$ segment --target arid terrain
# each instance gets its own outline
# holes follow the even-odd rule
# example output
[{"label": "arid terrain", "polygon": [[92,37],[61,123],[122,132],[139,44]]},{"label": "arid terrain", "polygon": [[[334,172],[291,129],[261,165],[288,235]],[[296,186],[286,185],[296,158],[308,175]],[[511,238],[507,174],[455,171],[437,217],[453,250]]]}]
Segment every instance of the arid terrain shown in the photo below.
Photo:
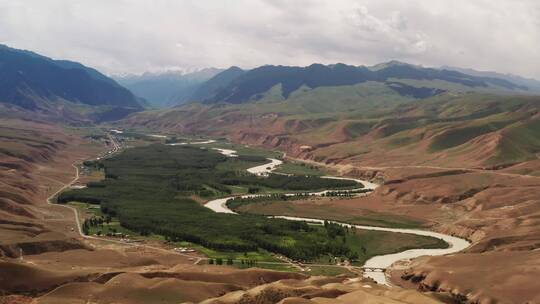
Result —
[{"label": "arid terrain", "polygon": [[[214,303],[264,303],[289,298],[284,303],[326,303],[323,298],[337,298],[341,304],[363,296],[376,302],[378,296],[390,297],[399,303],[437,302],[432,296],[378,287],[361,279],[337,278],[309,278],[303,275],[259,270],[236,270],[221,266],[194,266],[194,258],[155,248],[81,239],[77,231],[72,210],[47,204],[46,198],[74,179],[75,170],[72,164],[94,156],[109,148],[103,143],[83,139],[81,135],[49,124],[21,122],[14,120],[2,126],[2,140],[7,148],[3,158],[2,209],[5,219],[2,223],[2,291],[6,296],[4,302],[38,299],[38,303],[84,303],[88,300],[104,303],[119,301],[123,303],[144,303],[146,299],[164,303],[188,301],[196,302],[215,297]],[[381,213],[385,218],[417,220],[431,229],[470,239],[474,244],[465,252],[451,256],[416,259],[409,265],[396,265],[389,275],[395,285],[427,291],[449,292],[472,301],[486,302],[519,303],[532,299],[537,302],[536,283],[528,279],[538,275],[539,259],[538,207],[540,178],[523,174],[523,167],[535,168],[535,161],[498,170],[468,169],[445,169],[426,166],[393,166],[389,168],[364,168],[354,163],[326,164],[329,168],[347,176],[370,178],[384,183],[373,195],[347,200],[317,199],[313,201],[292,201],[274,208],[270,204],[250,212],[256,212],[318,217],[323,213],[325,217],[341,220],[359,219],[380,221]],[[37,141],[45,139],[55,145],[35,145]],[[319,208],[305,208],[314,204]]]},{"label": "arid terrain", "polygon": [[[379,303],[383,298],[386,303],[437,303],[451,299],[448,294],[434,295],[383,287],[355,276],[313,277],[301,274],[258,269],[240,270],[225,266],[193,265],[200,261],[197,254],[183,254],[152,244],[130,244],[119,241],[107,241],[81,237],[76,226],[74,211],[69,208],[47,204],[47,198],[75,180],[76,169],[71,165],[99,155],[115,146],[109,141],[98,141],[85,137],[84,129],[77,128],[71,129],[40,122],[13,120],[2,121],[2,208],[3,218],[0,230],[2,236],[1,247],[0,303],[179,303],[186,302],[225,303],[290,303],[326,303],[331,300],[337,303],[354,303],[359,299],[365,299],[366,303]],[[94,177],[82,175],[74,184],[90,181]]]}]

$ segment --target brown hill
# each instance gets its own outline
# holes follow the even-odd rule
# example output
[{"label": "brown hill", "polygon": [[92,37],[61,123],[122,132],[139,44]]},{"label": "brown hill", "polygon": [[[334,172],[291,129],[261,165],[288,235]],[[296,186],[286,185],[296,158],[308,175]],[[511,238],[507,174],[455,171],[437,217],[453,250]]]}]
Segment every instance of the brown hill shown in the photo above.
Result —
[{"label": "brown hill", "polygon": [[[106,147],[86,139],[77,131],[44,123],[10,119],[0,121],[1,165],[1,176],[0,189],[2,196],[0,207],[0,294],[0,303],[166,303],[197,302],[239,293],[253,294],[254,289],[272,286],[270,291],[263,294],[288,294],[292,290],[300,290],[295,295],[303,293],[314,299],[331,299],[352,291],[369,288],[358,284],[346,284],[347,278],[312,278],[299,274],[256,269],[240,270],[222,266],[194,265],[193,258],[153,246],[137,246],[115,242],[105,242],[92,239],[83,239],[76,230],[73,212],[69,209],[47,204],[45,199],[73,180],[74,170],[72,164],[96,155]],[[323,284],[338,284],[327,288]],[[416,297],[426,298],[417,292]],[[379,298],[378,294],[368,296]]]}]

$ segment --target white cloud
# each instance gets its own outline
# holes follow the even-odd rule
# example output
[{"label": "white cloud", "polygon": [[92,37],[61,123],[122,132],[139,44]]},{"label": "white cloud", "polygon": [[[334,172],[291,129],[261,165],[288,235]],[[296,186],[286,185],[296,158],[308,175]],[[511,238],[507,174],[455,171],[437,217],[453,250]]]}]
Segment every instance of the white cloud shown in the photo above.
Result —
[{"label": "white cloud", "polygon": [[76,60],[109,73],[137,73],[167,69],[192,69],[212,66],[221,67],[237,65],[249,68],[264,64],[307,65],[314,62],[328,63],[373,64],[393,59],[434,66],[451,65],[513,73],[540,78],[540,1],[534,0],[343,0],[228,0],[139,0],[135,1],[123,0],[0,0],[0,40],[14,47],[30,49],[52,57]]},{"label": "white cloud", "polygon": [[357,37],[361,40],[372,45],[375,53],[378,48],[391,49],[397,54],[401,53],[404,55],[421,54],[427,51],[429,47],[428,36],[420,30],[408,28],[406,19],[400,11],[393,11],[389,13],[387,18],[380,18],[370,13],[366,6],[359,6],[347,17],[353,28],[353,32],[351,33],[351,37]]}]

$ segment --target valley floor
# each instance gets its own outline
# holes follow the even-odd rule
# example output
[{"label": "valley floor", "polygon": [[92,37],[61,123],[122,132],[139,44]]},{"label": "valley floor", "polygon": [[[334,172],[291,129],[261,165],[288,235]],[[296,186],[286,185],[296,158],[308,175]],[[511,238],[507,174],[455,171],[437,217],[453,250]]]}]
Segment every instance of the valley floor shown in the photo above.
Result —
[{"label": "valley floor", "polygon": [[[29,303],[37,300],[37,303],[84,303],[90,302],[105,303],[115,302],[124,303],[168,303],[182,301],[196,302],[226,294],[225,298],[219,298],[219,303],[236,303],[239,298],[245,299],[266,297],[279,298],[303,296],[318,303],[318,299],[342,297],[353,291],[367,298],[377,298],[382,292],[397,299],[401,297],[399,292],[389,294],[384,288],[348,276],[336,278],[310,278],[305,275],[285,272],[266,271],[261,269],[235,270],[225,266],[207,265],[192,265],[198,261],[197,255],[182,254],[149,244],[141,246],[120,241],[111,241],[92,238],[81,238],[75,222],[73,210],[59,206],[46,204],[46,198],[65,186],[72,185],[74,169],[71,164],[88,158],[100,151],[115,149],[115,143],[108,142],[108,148],[97,142],[88,147],[78,134],[71,137],[72,142],[66,140],[66,146],[54,151],[43,160],[30,165],[24,174],[35,180],[37,185],[44,185],[34,192],[22,193],[15,197],[14,203],[20,204],[17,199],[29,199],[30,205],[24,206],[17,218],[17,225],[31,227],[27,223],[40,227],[44,231],[32,233],[27,229],[15,230],[10,228],[8,223],[0,228],[1,233],[7,237],[2,239],[3,257],[0,262],[1,303]],[[436,303],[432,298],[414,293],[407,297],[425,303]],[[81,182],[96,180],[101,176],[83,175]],[[334,270],[320,270],[320,274],[335,274]],[[20,257],[19,247],[23,248],[23,257]],[[29,215],[24,214],[23,209],[31,211]],[[59,131],[58,137],[63,135],[66,131]],[[12,209],[3,209],[3,212],[12,212]],[[407,300],[399,303],[414,303]],[[229,297],[230,292],[236,296]]]},{"label": "valley floor", "polygon": [[[374,194],[362,198],[301,200],[242,207],[247,211],[267,214],[282,212],[291,216],[320,217],[319,211],[336,219],[363,224],[419,226],[469,239],[474,243],[465,253],[440,257],[426,257],[395,265],[390,274],[394,285],[444,292],[436,298],[411,291],[383,288],[361,280],[340,277],[332,278],[309,278],[302,274],[267,271],[258,269],[238,270],[216,265],[193,265],[198,256],[181,255],[149,246],[81,239],[74,223],[72,210],[44,204],[45,199],[73,178],[71,163],[89,158],[108,148],[95,142],[91,145],[79,134],[71,134],[45,126],[36,125],[29,128],[35,130],[44,129],[50,136],[63,142],[57,147],[25,152],[37,159],[31,162],[13,155],[3,162],[2,177],[2,192],[10,194],[2,202],[2,212],[13,221],[1,224],[3,258],[1,262],[0,288],[6,301],[30,302],[33,297],[40,303],[85,303],[89,300],[100,303],[115,301],[122,303],[168,303],[182,301],[198,302],[217,296],[219,303],[235,303],[251,299],[291,297],[290,303],[326,303],[320,297],[336,298],[336,303],[351,303],[359,299],[376,299],[401,303],[423,303],[450,302],[449,291],[456,297],[473,301],[498,301],[502,303],[539,302],[536,281],[529,279],[540,274],[538,205],[540,189],[540,178],[526,175],[535,164],[531,162],[495,171],[478,169],[417,166],[366,168],[353,163],[330,165],[328,169],[359,178],[373,178],[386,181]],[[21,262],[17,248],[22,246],[26,252]],[[305,300],[292,300],[296,296],[303,296]],[[22,185],[40,185],[28,188]],[[30,131],[21,127],[22,132]],[[318,208],[305,208],[314,205]]]}]

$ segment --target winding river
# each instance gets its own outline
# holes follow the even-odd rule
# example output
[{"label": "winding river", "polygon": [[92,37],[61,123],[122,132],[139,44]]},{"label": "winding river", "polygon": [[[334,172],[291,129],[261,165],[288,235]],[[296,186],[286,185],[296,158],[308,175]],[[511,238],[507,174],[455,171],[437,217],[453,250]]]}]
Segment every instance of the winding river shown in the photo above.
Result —
[{"label": "winding river", "polygon": [[[413,249],[391,254],[375,256],[366,261],[363,266],[369,268],[387,268],[398,261],[411,259],[422,256],[434,256],[451,254],[463,250],[471,244],[466,240],[452,236],[430,231],[415,229],[407,229],[357,225],[353,225],[334,221],[329,221],[350,227],[354,226],[358,229],[412,234],[433,237],[441,239],[448,243],[450,247],[443,249]],[[276,169],[283,162],[277,159],[269,158],[269,163],[247,169],[250,173],[260,175],[265,175]],[[229,197],[213,200],[206,203],[205,207],[219,213],[237,214],[226,206],[226,202],[234,196]],[[364,272],[364,276],[374,279],[378,284],[389,285],[389,284],[384,272]],[[341,177],[326,176],[322,178],[353,180],[364,185],[363,189],[375,190],[379,185],[366,181],[357,179]],[[323,223],[325,220],[299,217],[279,216],[274,217],[297,221],[302,221],[318,223]],[[227,149],[215,149],[224,155],[232,157],[237,156],[236,151]],[[333,190],[326,190],[324,191],[309,193],[313,195],[321,195]],[[256,196],[258,195],[245,195],[244,198]],[[295,194],[285,194],[289,196]]]},{"label": "winding river", "polygon": [[[212,139],[208,140],[195,142],[184,142],[172,143],[166,144],[171,146],[186,145],[195,145],[204,144],[208,144],[216,142],[216,140],[213,140]],[[150,135],[154,137],[158,136],[161,137],[161,135]],[[234,152],[236,152],[235,150]]]}]

